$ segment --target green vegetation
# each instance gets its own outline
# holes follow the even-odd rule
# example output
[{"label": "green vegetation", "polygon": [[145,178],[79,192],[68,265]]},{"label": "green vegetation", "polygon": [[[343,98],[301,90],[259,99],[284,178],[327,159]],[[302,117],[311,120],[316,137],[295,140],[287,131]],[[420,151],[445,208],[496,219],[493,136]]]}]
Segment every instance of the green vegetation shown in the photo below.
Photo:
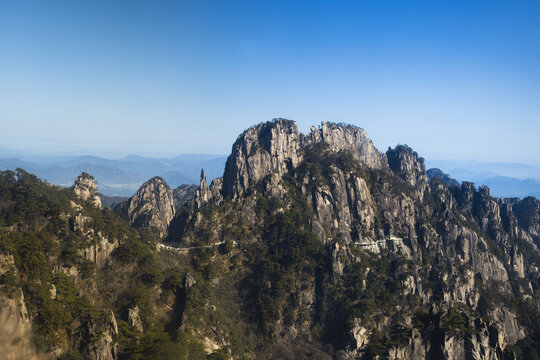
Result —
[{"label": "green vegetation", "polygon": [[263,242],[255,245],[248,249],[247,257],[251,259],[252,265],[252,275],[251,279],[256,307],[261,325],[265,333],[269,334],[273,332],[275,323],[282,315],[287,302],[288,295],[295,292],[295,281],[298,276],[314,277],[317,265],[321,261],[322,251],[322,245],[312,233],[302,229],[301,224],[307,223],[303,213],[291,210],[280,212],[272,212],[272,209],[281,207],[275,199],[271,201],[259,201],[258,206],[259,211],[267,215],[264,220]]},{"label": "green vegetation", "polygon": [[[102,211],[77,198],[71,189],[58,188],[44,183],[34,176],[18,168],[17,172],[10,171],[0,172],[0,255],[13,255],[13,269],[0,275],[0,291],[7,296],[17,296],[17,287],[23,290],[27,309],[32,319],[35,335],[34,342],[39,352],[48,352],[55,348],[65,349],[59,359],[82,359],[87,348],[101,339],[104,333],[111,331],[111,307],[114,313],[126,312],[129,307],[138,306],[145,330],[142,334],[118,318],[119,335],[115,337],[120,359],[149,359],[206,358],[206,354],[194,339],[178,341],[172,339],[171,334],[156,326],[154,299],[148,289],[162,284],[163,275],[153,250],[156,239],[154,233],[139,234],[107,208]],[[82,250],[96,243],[98,232],[111,242],[119,244],[109,259],[108,266],[96,274],[96,264],[82,256]],[[124,273],[130,281],[120,285],[114,277],[99,282],[99,291],[107,296],[97,296],[90,290],[107,271],[112,277]],[[75,215],[85,217],[83,230],[76,224]],[[169,278],[167,287],[178,286],[179,281]],[[78,344],[78,348],[68,348],[73,343]],[[72,207],[72,202],[82,207]]]}]

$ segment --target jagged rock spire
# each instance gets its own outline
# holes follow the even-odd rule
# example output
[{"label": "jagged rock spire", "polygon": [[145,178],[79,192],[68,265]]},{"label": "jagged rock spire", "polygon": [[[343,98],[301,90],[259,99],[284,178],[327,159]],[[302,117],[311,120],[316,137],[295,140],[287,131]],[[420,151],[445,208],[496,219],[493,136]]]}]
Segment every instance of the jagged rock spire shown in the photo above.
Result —
[{"label": "jagged rock spire", "polygon": [[208,186],[207,187],[206,175],[203,168],[202,170],[201,168],[200,182],[199,187],[195,195],[194,200],[195,206],[198,210],[202,205],[203,203],[208,201],[210,196]]},{"label": "jagged rock spire", "polygon": [[204,169],[201,169],[200,182],[199,188],[200,194],[200,199],[203,203],[204,202],[208,201],[209,196],[208,192],[208,188],[205,174]]}]

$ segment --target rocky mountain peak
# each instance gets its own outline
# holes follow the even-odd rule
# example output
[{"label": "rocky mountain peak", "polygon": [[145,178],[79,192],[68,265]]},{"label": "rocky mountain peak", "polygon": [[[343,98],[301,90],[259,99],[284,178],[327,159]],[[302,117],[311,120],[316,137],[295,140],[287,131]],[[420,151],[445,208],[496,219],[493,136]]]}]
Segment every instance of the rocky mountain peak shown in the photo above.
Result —
[{"label": "rocky mountain peak", "polygon": [[426,174],[430,182],[435,178],[437,178],[444,184],[450,187],[459,187],[460,183],[449,175],[445,173],[440,169],[436,168],[431,168],[426,171]]},{"label": "rocky mountain peak", "polygon": [[350,125],[323,122],[319,128],[312,127],[309,135],[300,134],[294,121],[283,119],[274,119],[274,120],[256,125],[243,132],[234,143],[231,154],[227,160],[223,180],[223,196],[234,198],[240,197],[250,185],[259,181],[271,173],[275,173],[278,178],[286,172],[297,167],[303,159],[305,148],[311,144],[324,143],[331,152],[348,151],[358,160],[371,168],[388,168],[386,156],[377,150],[363,129]]},{"label": "rocky mountain peak", "polygon": [[126,209],[126,215],[132,225],[138,228],[153,228],[159,231],[160,235],[163,236],[166,234],[168,226],[175,214],[175,209],[173,193],[165,181],[160,177],[156,176],[144,183],[137,192],[128,202]]},{"label": "rocky mountain peak", "polygon": [[371,168],[383,168],[387,167],[387,160],[385,155],[378,151],[363,129],[352,125],[334,123],[322,122],[319,128],[311,127],[311,132],[307,137],[308,141],[313,143],[322,142],[328,145],[329,149],[336,152],[341,151],[349,151],[355,158]]},{"label": "rocky mountain peak", "polygon": [[[377,151],[362,129],[349,125],[325,123],[303,136],[293,121],[278,119],[249,128],[237,139],[223,176],[208,184],[205,171],[201,171],[199,185],[184,185],[175,190],[180,207],[176,216],[172,191],[159,176],[145,182],[134,196],[114,209],[138,229],[156,228],[168,243],[155,248],[143,246],[144,239],[109,212],[82,211],[91,204],[80,201],[69,218],[47,206],[65,198],[61,190],[43,184],[31,174],[6,172],[0,178],[0,201],[3,205],[0,230],[28,247],[0,241],[0,309],[10,329],[26,320],[34,322],[29,329],[50,329],[41,307],[34,307],[25,320],[22,296],[3,292],[21,286],[28,293],[29,305],[39,300],[24,282],[31,276],[43,283],[32,280],[42,297],[55,303],[53,315],[64,316],[65,290],[91,298],[102,315],[83,322],[76,312],[54,345],[92,359],[134,358],[133,345],[155,335],[150,324],[163,323],[170,338],[161,350],[178,346],[173,337],[185,334],[209,351],[241,358],[271,357],[266,348],[283,358],[352,359],[366,358],[417,359],[529,359],[540,352],[540,318],[538,314],[540,287],[540,202],[535,199],[493,199],[488,188],[464,181],[461,186],[439,170],[433,171],[428,183],[423,160],[409,146],[399,145],[383,154]],[[41,211],[39,224],[51,223],[43,230],[46,237],[57,238],[35,275],[25,265],[36,256],[41,256],[45,237],[25,234],[27,216],[20,216],[20,208]],[[96,191],[94,178],[82,173],[73,188],[81,198],[89,199]],[[119,337],[115,314],[136,330],[133,336]],[[253,334],[238,349],[230,336],[248,331]],[[87,239],[73,248],[73,230]],[[24,350],[27,344],[14,335],[12,345]],[[42,188],[45,201],[37,206],[34,194]],[[140,293],[150,302],[130,301]],[[132,292],[133,280],[145,285]],[[51,272],[50,280],[42,280],[43,270]],[[90,342],[78,335],[89,334]],[[149,353],[160,354],[159,347]]]},{"label": "rocky mountain peak", "polygon": [[476,187],[475,189],[474,183],[470,182],[464,181],[461,185],[457,194],[457,200],[460,207],[464,212],[468,214],[472,214],[473,201],[476,191]]},{"label": "rocky mountain peak", "polygon": [[83,171],[76,179],[72,188],[77,195],[82,199],[90,202],[95,206],[101,208],[101,201],[97,189],[97,184],[93,176]]},{"label": "rocky mountain peak", "polygon": [[226,163],[223,181],[223,192],[225,196],[235,198],[242,195],[249,186],[260,180],[270,173],[275,172],[279,175],[283,174],[290,168],[296,167],[301,160],[301,141],[296,122],[284,119],[274,119],[274,120],[256,125],[243,132],[234,143],[231,154],[228,158]]},{"label": "rocky mountain peak", "polygon": [[418,154],[406,145],[397,145],[394,149],[389,148],[386,154],[390,168],[394,173],[423,194],[428,185],[428,181],[423,158],[419,157]]},{"label": "rocky mountain peak", "polygon": [[517,200],[512,207],[513,210],[517,218],[519,225],[525,229],[534,236],[540,239],[540,201],[534,197],[527,197],[522,200]]}]

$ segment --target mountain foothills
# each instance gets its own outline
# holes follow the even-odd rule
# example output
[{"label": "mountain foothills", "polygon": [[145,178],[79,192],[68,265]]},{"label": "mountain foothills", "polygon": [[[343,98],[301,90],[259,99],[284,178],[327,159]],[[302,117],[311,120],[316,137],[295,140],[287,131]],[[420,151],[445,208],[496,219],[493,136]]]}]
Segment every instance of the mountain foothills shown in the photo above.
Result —
[{"label": "mountain foothills", "polygon": [[540,359],[540,202],[534,198],[494,199],[487,187],[476,188],[471,182],[458,183],[442,172],[432,171],[428,179],[423,159],[407,146],[399,145],[385,153],[378,151],[362,129],[344,124],[323,123],[308,134],[300,134],[294,121],[278,119],[251,127],[238,137],[226,162],[224,174],[208,184],[202,171],[199,186],[185,185],[173,190],[159,176],[146,181],[132,198],[100,199],[93,176],[82,173],[71,189],[52,185],[23,170],[0,172],[0,352],[7,359],[297,359]]}]

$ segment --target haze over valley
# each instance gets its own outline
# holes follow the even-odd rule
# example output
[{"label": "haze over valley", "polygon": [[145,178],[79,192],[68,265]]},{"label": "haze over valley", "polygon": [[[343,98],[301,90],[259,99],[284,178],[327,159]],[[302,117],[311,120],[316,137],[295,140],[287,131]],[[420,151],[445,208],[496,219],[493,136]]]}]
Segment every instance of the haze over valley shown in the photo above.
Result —
[{"label": "haze over valley", "polygon": [[[0,169],[4,170],[22,168],[35,174],[45,181],[68,187],[72,185],[72,180],[82,172],[86,172],[94,176],[98,184],[99,192],[107,196],[132,196],[141,184],[153,176],[160,176],[173,188],[186,184],[198,184],[201,169],[205,170],[208,182],[222,175],[227,155],[187,154],[165,158],[147,157],[132,155],[114,159],[96,156],[49,155],[4,149],[0,149]],[[434,160],[426,159],[426,169],[438,168],[460,182],[465,181],[474,182],[477,186],[486,185],[491,189],[493,196],[505,198],[534,196],[540,199],[540,165],[513,163],[484,162],[467,160]]]}]

